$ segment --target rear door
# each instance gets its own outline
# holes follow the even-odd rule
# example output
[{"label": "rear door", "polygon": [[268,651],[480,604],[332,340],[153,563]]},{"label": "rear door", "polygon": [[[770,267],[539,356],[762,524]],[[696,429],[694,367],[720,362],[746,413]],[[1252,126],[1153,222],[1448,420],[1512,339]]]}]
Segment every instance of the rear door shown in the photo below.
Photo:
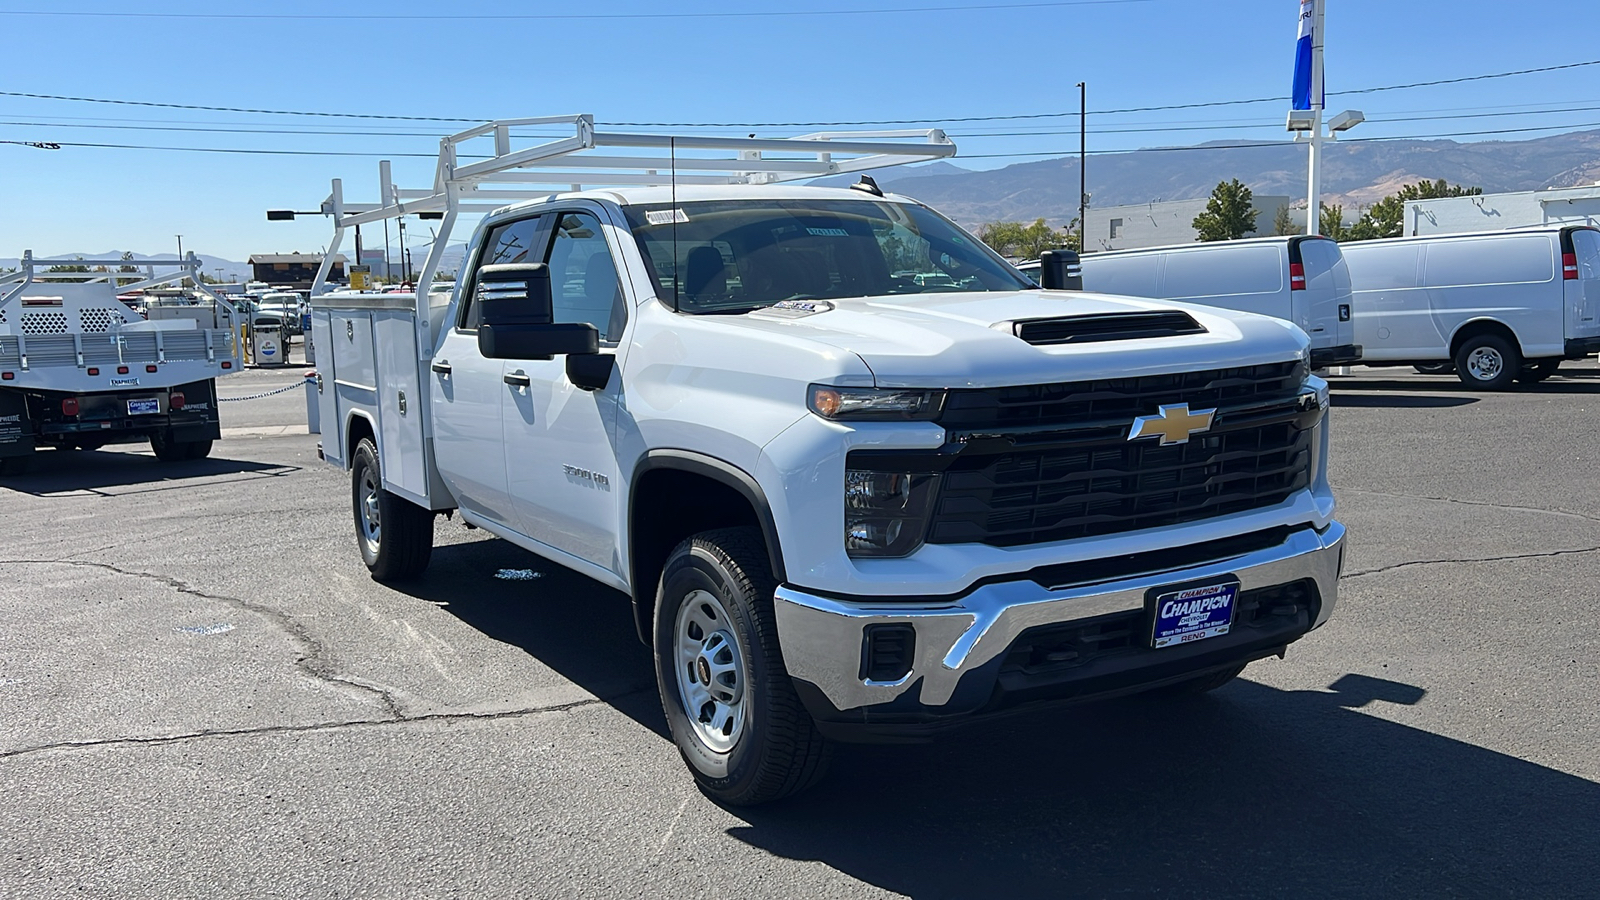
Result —
[{"label": "rear door", "polygon": [[1517,233],[1428,240],[1424,251],[1424,276],[1435,328],[1449,341],[1466,322],[1493,321],[1508,325],[1518,340],[1522,353],[1531,359],[1564,354],[1565,306],[1560,279],[1557,233]]},{"label": "rear door", "polygon": [[[516,530],[517,526],[509,491],[503,447],[502,407],[508,387],[504,381],[504,362],[483,358],[476,345],[480,318],[474,278],[463,285],[460,305],[431,362],[430,381],[435,456],[440,474],[463,510]],[[537,261],[543,235],[544,218],[536,215],[495,224],[489,228],[473,266]]]},{"label": "rear door", "polygon": [[1567,304],[1567,338],[1584,338],[1600,336],[1600,231],[1590,228],[1573,228],[1564,233],[1563,281]]},{"label": "rear door", "polygon": [[[1355,343],[1352,317],[1351,284],[1348,268],[1337,242],[1321,237],[1306,237],[1289,243],[1292,305],[1297,322],[1309,334],[1313,348],[1345,346]],[[1304,276],[1304,288],[1299,290],[1292,266],[1298,263]]]}]

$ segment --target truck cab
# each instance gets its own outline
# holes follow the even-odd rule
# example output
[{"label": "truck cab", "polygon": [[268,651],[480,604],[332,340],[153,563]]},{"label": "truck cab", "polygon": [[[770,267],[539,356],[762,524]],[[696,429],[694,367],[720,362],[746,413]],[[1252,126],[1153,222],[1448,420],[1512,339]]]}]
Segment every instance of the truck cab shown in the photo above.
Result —
[{"label": "truck cab", "polygon": [[[799,790],[821,776],[831,740],[909,740],[1032,704],[1076,702],[1145,690],[1197,692],[1223,685],[1253,661],[1277,655],[1332,616],[1345,541],[1326,476],[1328,387],[1311,373],[1307,335],[1283,320],[1199,306],[1040,289],[969,234],[921,203],[879,191],[751,182],[772,142],[754,144],[726,163],[737,181],[592,189],[549,194],[489,213],[478,226],[453,295],[429,294],[430,264],[414,296],[324,293],[313,296],[313,342],[333,348],[321,395],[325,458],[350,472],[357,547],[378,579],[419,577],[427,564],[436,513],[445,512],[632,596],[639,636],[654,649],[662,706],[684,761],[704,790],[729,803],[761,803]],[[835,135],[789,152],[825,150],[827,167],[859,145]],[[457,188],[437,199],[449,221]]]}]

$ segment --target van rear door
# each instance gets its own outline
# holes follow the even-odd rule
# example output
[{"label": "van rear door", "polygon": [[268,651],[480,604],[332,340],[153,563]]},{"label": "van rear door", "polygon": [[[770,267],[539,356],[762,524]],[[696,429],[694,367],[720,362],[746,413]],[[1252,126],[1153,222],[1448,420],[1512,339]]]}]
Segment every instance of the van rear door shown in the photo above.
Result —
[{"label": "van rear door", "polygon": [[1320,365],[1342,364],[1360,358],[1355,344],[1350,274],[1338,244],[1329,238],[1308,236],[1290,241],[1288,257],[1292,305],[1295,321],[1303,327],[1311,337],[1311,345]]},{"label": "van rear door", "polygon": [[1600,337],[1600,231],[1590,227],[1578,227],[1565,230],[1562,235],[1562,268],[1567,310],[1566,335],[1568,340]]}]

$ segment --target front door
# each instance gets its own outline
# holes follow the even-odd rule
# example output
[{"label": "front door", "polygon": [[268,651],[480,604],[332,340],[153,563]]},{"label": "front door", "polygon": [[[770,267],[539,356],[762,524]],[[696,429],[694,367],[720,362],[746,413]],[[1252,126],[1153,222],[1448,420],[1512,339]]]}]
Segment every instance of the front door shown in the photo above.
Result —
[{"label": "front door", "polygon": [[[504,360],[504,441],[509,489],[522,534],[619,575],[625,568],[616,555],[616,536],[621,525],[619,476],[613,440],[621,388],[620,366],[614,367],[606,387],[592,391],[579,388],[567,377],[565,356],[549,360]],[[601,334],[601,354],[615,357],[628,317],[615,249],[627,235],[610,224],[601,208],[582,206],[551,214],[550,237],[542,257],[550,269],[555,323],[593,323]]]}]

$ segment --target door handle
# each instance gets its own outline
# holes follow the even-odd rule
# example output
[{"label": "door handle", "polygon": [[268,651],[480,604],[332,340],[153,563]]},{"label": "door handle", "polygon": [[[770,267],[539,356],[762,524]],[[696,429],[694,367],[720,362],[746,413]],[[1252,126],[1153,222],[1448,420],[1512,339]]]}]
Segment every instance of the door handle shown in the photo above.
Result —
[{"label": "door handle", "polygon": [[431,363],[430,368],[433,372],[445,375],[449,375],[453,371],[450,363],[446,360],[439,360]]},{"label": "door handle", "polygon": [[521,372],[503,374],[503,380],[505,384],[520,387],[527,387],[531,385],[531,380],[529,376]]}]

